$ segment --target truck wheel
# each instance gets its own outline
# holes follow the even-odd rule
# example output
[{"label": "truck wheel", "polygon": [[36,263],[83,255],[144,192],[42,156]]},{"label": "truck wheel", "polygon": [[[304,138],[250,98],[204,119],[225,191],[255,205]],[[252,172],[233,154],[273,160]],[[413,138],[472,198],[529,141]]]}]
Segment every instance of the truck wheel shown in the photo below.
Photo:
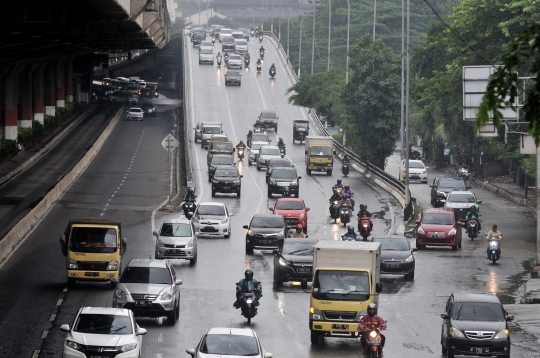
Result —
[{"label": "truck wheel", "polygon": [[321,333],[317,331],[311,330],[311,342],[313,345],[317,345],[322,344],[324,339]]},{"label": "truck wheel", "polygon": [[75,278],[68,278],[68,287],[72,288],[73,287],[75,286],[76,280]]},{"label": "truck wheel", "polygon": [[245,252],[247,254],[253,254],[253,248],[251,247],[247,244],[246,243]]},{"label": "truck wheel", "polygon": [[307,174],[311,176],[312,172],[311,170],[306,168],[306,170]]},{"label": "truck wheel", "polygon": [[332,170],[328,170],[327,173],[328,176],[331,176],[332,174]]}]

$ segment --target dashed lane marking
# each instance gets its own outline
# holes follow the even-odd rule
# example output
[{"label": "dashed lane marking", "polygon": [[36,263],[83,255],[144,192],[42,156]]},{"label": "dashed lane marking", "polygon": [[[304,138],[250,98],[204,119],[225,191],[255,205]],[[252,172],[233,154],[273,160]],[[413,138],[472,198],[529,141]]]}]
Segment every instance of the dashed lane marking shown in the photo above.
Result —
[{"label": "dashed lane marking", "polygon": [[49,320],[50,322],[54,322],[56,317],[56,314],[52,314]]},{"label": "dashed lane marking", "polygon": [[60,306],[62,304],[63,300],[64,299],[59,299],[56,304],[56,306]]},{"label": "dashed lane marking", "polygon": [[47,336],[49,332],[50,331],[47,330],[43,331],[43,332],[40,338],[43,339],[45,339]]}]

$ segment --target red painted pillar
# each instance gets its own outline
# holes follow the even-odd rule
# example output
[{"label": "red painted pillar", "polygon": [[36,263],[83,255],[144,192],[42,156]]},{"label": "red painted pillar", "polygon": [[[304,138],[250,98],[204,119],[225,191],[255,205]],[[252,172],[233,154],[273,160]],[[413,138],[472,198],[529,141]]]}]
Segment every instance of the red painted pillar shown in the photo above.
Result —
[{"label": "red painted pillar", "polygon": [[4,138],[14,140],[18,139],[17,104],[17,78],[10,73],[1,79],[2,93],[2,106],[3,126]]},{"label": "red painted pillar", "polygon": [[56,89],[55,93],[56,101],[55,105],[59,108],[65,108],[65,66],[66,60],[58,60],[56,67]]},{"label": "red painted pillar", "polygon": [[74,92],[73,83],[73,64],[74,58],[71,58],[71,59],[67,61],[65,68],[65,101],[66,103],[70,103],[74,101],[74,95],[73,97]]},{"label": "red painted pillar", "polygon": [[56,112],[55,107],[56,109],[56,62],[52,62],[45,70],[44,75],[44,95],[45,115],[54,116]]},{"label": "red painted pillar", "polygon": [[25,69],[21,73],[19,76],[19,87],[18,110],[18,123],[19,127],[32,127],[32,74],[35,69],[38,65],[27,65]]},{"label": "red painted pillar", "polygon": [[33,120],[39,121],[40,123],[44,124],[44,74],[47,64],[42,62],[35,70],[32,75],[32,110]]}]

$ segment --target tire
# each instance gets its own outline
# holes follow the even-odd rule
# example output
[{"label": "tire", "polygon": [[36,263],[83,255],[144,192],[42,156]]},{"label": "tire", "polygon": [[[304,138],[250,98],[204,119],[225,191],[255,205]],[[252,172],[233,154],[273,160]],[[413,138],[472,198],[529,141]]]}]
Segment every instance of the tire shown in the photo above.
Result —
[{"label": "tire", "polygon": [[447,358],[455,358],[455,355],[452,349],[448,347],[445,349],[447,350],[446,354]]},{"label": "tire", "polygon": [[407,275],[405,275],[405,279],[412,280],[414,280],[414,275],[415,277],[414,270],[413,272]]},{"label": "tire", "polygon": [[328,170],[327,172],[327,176],[331,176],[332,174],[332,170]]},{"label": "tire", "polygon": [[275,133],[277,133],[278,130],[278,126],[276,125],[275,129]]},{"label": "tire", "polygon": [[214,190],[212,190],[211,195],[213,197],[217,196],[216,195],[216,191]]},{"label": "tire", "polygon": [[272,198],[272,193],[270,189],[269,188],[267,194],[268,198]]},{"label": "tire", "polygon": [[276,273],[276,270],[274,270],[274,280],[273,278],[274,286],[277,288],[279,288],[283,286],[283,282],[278,276]]},{"label": "tire", "polygon": [[250,324],[251,324],[251,317],[248,317],[247,319],[247,323]]},{"label": "tire", "polygon": [[261,168],[257,163],[257,171],[260,171],[261,169]]},{"label": "tire", "polygon": [[111,281],[110,282],[110,287],[111,289],[115,289],[117,286],[117,284]]},{"label": "tire", "polygon": [[179,301],[176,306],[175,311],[176,319],[179,319],[180,315],[180,310]]},{"label": "tire", "polygon": [[295,194],[294,196],[295,198],[299,198],[299,189]]},{"label": "tire", "polygon": [[459,240],[458,243],[458,248],[462,248],[462,240]]},{"label": "tire", "polygon": [[306,172],[308,176],[309,174],[311,177],[312,171],[311,170],[306,168]]},{"label": "tire", "polygon": [[307,233],[308,225],[307,227],[307,224],[303,229],[303,231],[306,235]]},{"label": "tire", "polygon": [[323,337],[320,332],[311,330],[310,332],[311,334],[311,344],[313,345],[317,345],[322,344],[324,338]]},{"label": "tire", "polygon": [[189,262],[190,266],[194,266],[196,264],[197,260],[197,254],[196,252],[194,258],[189,260]]},{"label": "tire", "polygon": [[303,280],[301,283],[301,288],[304,290],[308,289],[307,288],[307,280]]},{"label": "tire", "polygon": [[241,191],[240,189],[237,193],[237,198],[240,198],[241,196]]},{"label": "tire", "polygon": [[418,243],[418,240],[416,243],[416,246],[419,251],[424,249],[425,247],[425,246]]},{"label": "tire", "polygon": [[224,238],[230,238],[231,234],[231,229],[229,226],[228,230],[228,234],[224,235]]},{"label": "tire", "polygon": [[458,247],[458,243],[456,241],[456,244],[452,246],[452,251],[457,251]]},{"label": "tire", "polygon": [[496,264],[497,258],[496,260],[496,255],[493,254],[491,255],[492,259],[492,263],[495,264]]},{"label": "tire", "polygon": [[245,252],[247,254],[253,254],[253,248],[249,246],[246,243]]},{"label": "tire", "polygon": [[73,288],[75,286],[76,280],[75,278],[68,278],[67,280],[68,286],[69,288]]},{"label": "tire", "polygon": [[251,163],[251,159],[250,161],[248,157],[248,166],[249,166],[253,165]]},{"label": "tire", "polygon": [[168,314],[167,315],[167,325],[172,326],[174,326],[175,325],[177,320],[176,317],[176,312],[175,308],[173,311]]}]

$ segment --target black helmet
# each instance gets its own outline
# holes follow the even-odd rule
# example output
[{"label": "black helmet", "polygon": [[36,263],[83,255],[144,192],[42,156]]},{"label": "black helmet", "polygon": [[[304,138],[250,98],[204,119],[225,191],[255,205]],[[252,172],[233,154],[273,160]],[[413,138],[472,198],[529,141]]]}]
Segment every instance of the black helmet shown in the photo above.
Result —
[{"label": "black helmet", "polygon": [[354,233],[354,225],[350,224],[351,225],[348,225],[347,229],[349,234],[350,232],[351,234]]},{"label": "black helmet", "polygon": [[342,183],[342,179],[340,178],[337,179],[337,184],[341,184]]},{"label": "black helmet", "polygon": [[473,205],[470,207],[470,211],[474,212],[475,210],[476,212],[476,207],[477,206]]},{"label": "black helmet", "polygon": [[248,270],[245,271],[245,279],[248,280],[252,280],[254,275],[253,271],[248,269]]},{"label": "black helmet", "polygon": [[[373,316],[377,314],[377,310],[378,308],[376,304],[374,303],[370,303],[368,306],[367,311],[370,316]],[[374,311],[373,312],[373,314],[370,313],[370,310]]]},{"label": "black helmet", "polygon": [[298,233],[302,232],[303,229],[301,224],[298,224],[296,227],[296,232]]},{"label": "black helmet", "polygon": [[194,194],[194,190],[193,187],[189,187],[188,190],[188,194]]},{"label": "black helmet", "polygon": [[367,205],[363,204],[360,205],[360,210],[367,210]]},{"label": "black helmet", "polygon": [[283,142],[283,138],[280,137],[279,140],[281,142]]}]

